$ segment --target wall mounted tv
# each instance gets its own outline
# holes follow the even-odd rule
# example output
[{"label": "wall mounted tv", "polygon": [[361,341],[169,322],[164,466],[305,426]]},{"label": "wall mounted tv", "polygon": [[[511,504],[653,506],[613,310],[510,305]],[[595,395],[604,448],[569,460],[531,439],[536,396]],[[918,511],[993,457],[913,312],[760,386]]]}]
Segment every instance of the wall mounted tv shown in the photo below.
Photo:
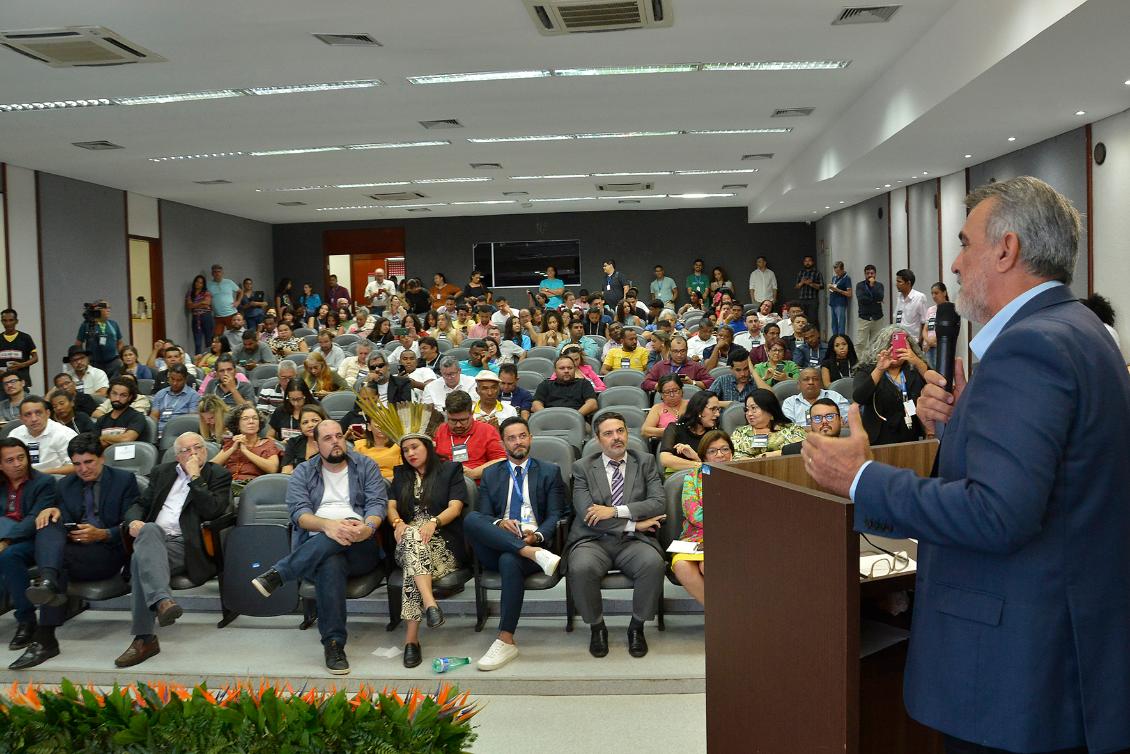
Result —
[{"label": "wall mounted tv", "polygon": [[503,242],[481,242],[474,244],[474,267],[483,273],[485,284],[491,288],[535,288],[545,279],[547,266],[552,265],[556,268],[558,277],[567,285],[580,285],[580,241],[574,240],[513,241]]}]

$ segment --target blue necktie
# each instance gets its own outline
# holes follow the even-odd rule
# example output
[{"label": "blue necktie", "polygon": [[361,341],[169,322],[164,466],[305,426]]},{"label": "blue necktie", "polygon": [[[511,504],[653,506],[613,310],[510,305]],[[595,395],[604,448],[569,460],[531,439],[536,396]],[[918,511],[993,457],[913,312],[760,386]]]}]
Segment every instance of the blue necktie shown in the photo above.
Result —
[{"label": "blue necktie", "polygon": [[514,485],[510,500],[510,507],[509,518],[515,520],[522,521],[522,508],[524,500],[522,491],[523,483],[523,467],[519,466],[514,466]]},{"label": "blue necktie", "polygon": [[92,525],[97,525],[97,517],[95,509],[94,492],[94,488],[93,484],[85,484],[83,492],[84,506],[85,510],[84,521]]}]

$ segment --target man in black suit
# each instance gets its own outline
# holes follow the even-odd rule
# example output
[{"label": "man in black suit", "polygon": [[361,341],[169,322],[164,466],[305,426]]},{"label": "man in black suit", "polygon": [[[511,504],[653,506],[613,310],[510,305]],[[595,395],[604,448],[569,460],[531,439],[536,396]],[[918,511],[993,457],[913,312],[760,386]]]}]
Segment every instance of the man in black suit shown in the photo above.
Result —
[{"label": "man in black suit", "polygon": [[603,657],[608,654],[607,633],[602,614],[601,579],[613,568],[634,581],[632,618],[628,630],[629,653],[634,657],[643,657],[648,650],[643,631],[643,623],[655,616],[662,593],[666,567],[662,549],[653,533],[664,517],[665,499],[662,481],[654,457],[628,449],[626,422],[620,414],[610,411],[601,415],[593,430],[603,451],[578,460],[573,466],[573,504],[575,515],[567,547],[569,554],[568,581],[581,618],[591,627],[590,653],[595,657]]},{"label": "man in black suit", "polygon": [[215,574],[215,567],[205,553],[200,530],[201,523],[218,517],[229,508],[232,476],[224,467],[207,462],[204,439],[196,433],[183,433],[174,442],[176,460],[158,465],[149,475],[149,485],[137,502],[126,512],[129,534],[134,540],[131,564],[133,641],[124,653],[114,661],[119,668],[138,664],[161,651],[153,629],[155,620],[163,627],[170,625],[183,614],[182,608],[172,599],[169,586],[171,575],[184,572],[193,583],[202,583]]},{"label": "man in black suit", "polygon": [[54,630],[65,621],[66,589],[69,578],[87,581],[107,579],[120,572],[128,560],[123,544],[120,526],[124,519],[126,510],[138,501],[139,491],[135,475],[129,471],[106,466],[102,457],[103,449],[96,433],[76,435],[69,443],[67,450],[75,471],[58,483],[56,504],[41,511],[36,517],[35,558],[40,573],[26,591],[29,601],[40,606],[40,619],[34,640],[20,657],[8,667],[13,670],[24,670],[38,665],[60,653]]},{"label": "man in black suit", "polygon": [[513,636],[522,609],[525,577],[541,570],[546,576],[553,576],[561,558],[546,548],[546,542],[552,542],[557,524],[567,513],[564,485],[559,467],[555,464],[529,458],[531,435],[527,422],[516,416],[502,421],[500,433],[506,453],[506,462],[490,465],[483,473],[479,489],[480,496],[476,510],[468,514],[464,522],[464,529],[484,569],[499,572],[502,582],[501,613],[498,637],[477,664],[478,670],[494,670],[514,659],[518,653]]}]

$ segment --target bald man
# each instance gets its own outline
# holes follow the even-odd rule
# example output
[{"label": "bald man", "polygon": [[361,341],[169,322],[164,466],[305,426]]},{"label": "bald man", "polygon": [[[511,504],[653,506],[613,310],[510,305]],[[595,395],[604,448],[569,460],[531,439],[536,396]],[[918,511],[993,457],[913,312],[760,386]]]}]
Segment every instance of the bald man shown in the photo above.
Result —
[{"label": "bald man", "polygon": [[215,564],[206,556],[200,531],[202,522],[214,519],[228,510],[232,477],[226,469],[216,464],[207,463],[207,453],[204,439],[196,433],[183,433],[174,442],[176,460],[158,465],[149,473],[149,484],[136,503],[125,513],[129,534],[134,540],[131,564],[133,640],[125,652],[114,661],[117,667],[128,667],[139,664],[161,651],[153,628],[155,622],[164,627],[172,625],[184,612],[171,596],[170,579],[173,574],[185,573],[196,584],[204,582],[216,574]]}]

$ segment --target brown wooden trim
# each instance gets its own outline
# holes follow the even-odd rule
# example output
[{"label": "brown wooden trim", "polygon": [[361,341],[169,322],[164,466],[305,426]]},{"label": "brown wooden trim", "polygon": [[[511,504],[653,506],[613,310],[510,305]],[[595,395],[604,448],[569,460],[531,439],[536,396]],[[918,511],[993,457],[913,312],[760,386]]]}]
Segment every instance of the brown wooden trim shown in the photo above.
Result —
[{"label": "brown wooden trim", "polygon": [[[892,287],[894,277],[893,264],[893,233],[891,223],[891,193],[889,190],[886,195],[887,203],[886,211],[887,219],[888,241],[888,288]],[[893,309],[888,305],[888,325],[893,321]]]},{"label": "brown wooden trim", "polygon": [[127,289],[126,293],[127,315],[129,319],[129,343],[136,347],[136,340],[133,330],[133,312],[131,255],[129,225],[128,192],[122,190],[124,224],[125,258]]},{"label": "brown wooden trim", "polygon": [[50,359],[47,338],[47,319],[46,315],[43,264],[42,233],[42,216],[40,204],[40,171],[34,171],[35,180],[34,184],[35,198],[36,226],[37,278],[38,279],[42,337],[40,348],[41,357],[40,362],[44,364],[44,385],[45,391],[51,380]]},{"label": "brown wooden trim", "polygon": [[937,216],[938,263],[938,274],[937,281],[943,280],[944,259],[943,258],[942,205],[941,181],[939,176],[936,180],[936,191],[935,196]]},{"label": "brown wooden trim", "polygon": [[1086,256],[1087,260],[1087,291],[1088,295],[1094,294],[1094,269],[1093,214],[1094,208],[1093,191],[1092,126],[1089,122],[1085,127],[1085,138],[1086,150],[1085,154],[1086,178],[1086,209],[1085,216],[1087,240]]},{"label": "brown wooden trim", "polygon": [[12,305],[12,284],[9,219],[8,206],[9,195],[6,189],[7,183],[7,163],[0,163],[0,192],[2,192],[2,200],[3,208],[5,271],[6,299],[10,308]]},{"label": "brown wooden trim", "polygon": [[[164,315],[165,298],[164,291],[163,258],[163,251],[160,239],[144,235],[131,234],[128,239],[143,241],[149,245],[149,259],[151,295],[149,300],[152,325],[152,335],[155,340],[165,338],[166,325]],[[161,312],[160,316],[154,316],[154,312]]]}]

